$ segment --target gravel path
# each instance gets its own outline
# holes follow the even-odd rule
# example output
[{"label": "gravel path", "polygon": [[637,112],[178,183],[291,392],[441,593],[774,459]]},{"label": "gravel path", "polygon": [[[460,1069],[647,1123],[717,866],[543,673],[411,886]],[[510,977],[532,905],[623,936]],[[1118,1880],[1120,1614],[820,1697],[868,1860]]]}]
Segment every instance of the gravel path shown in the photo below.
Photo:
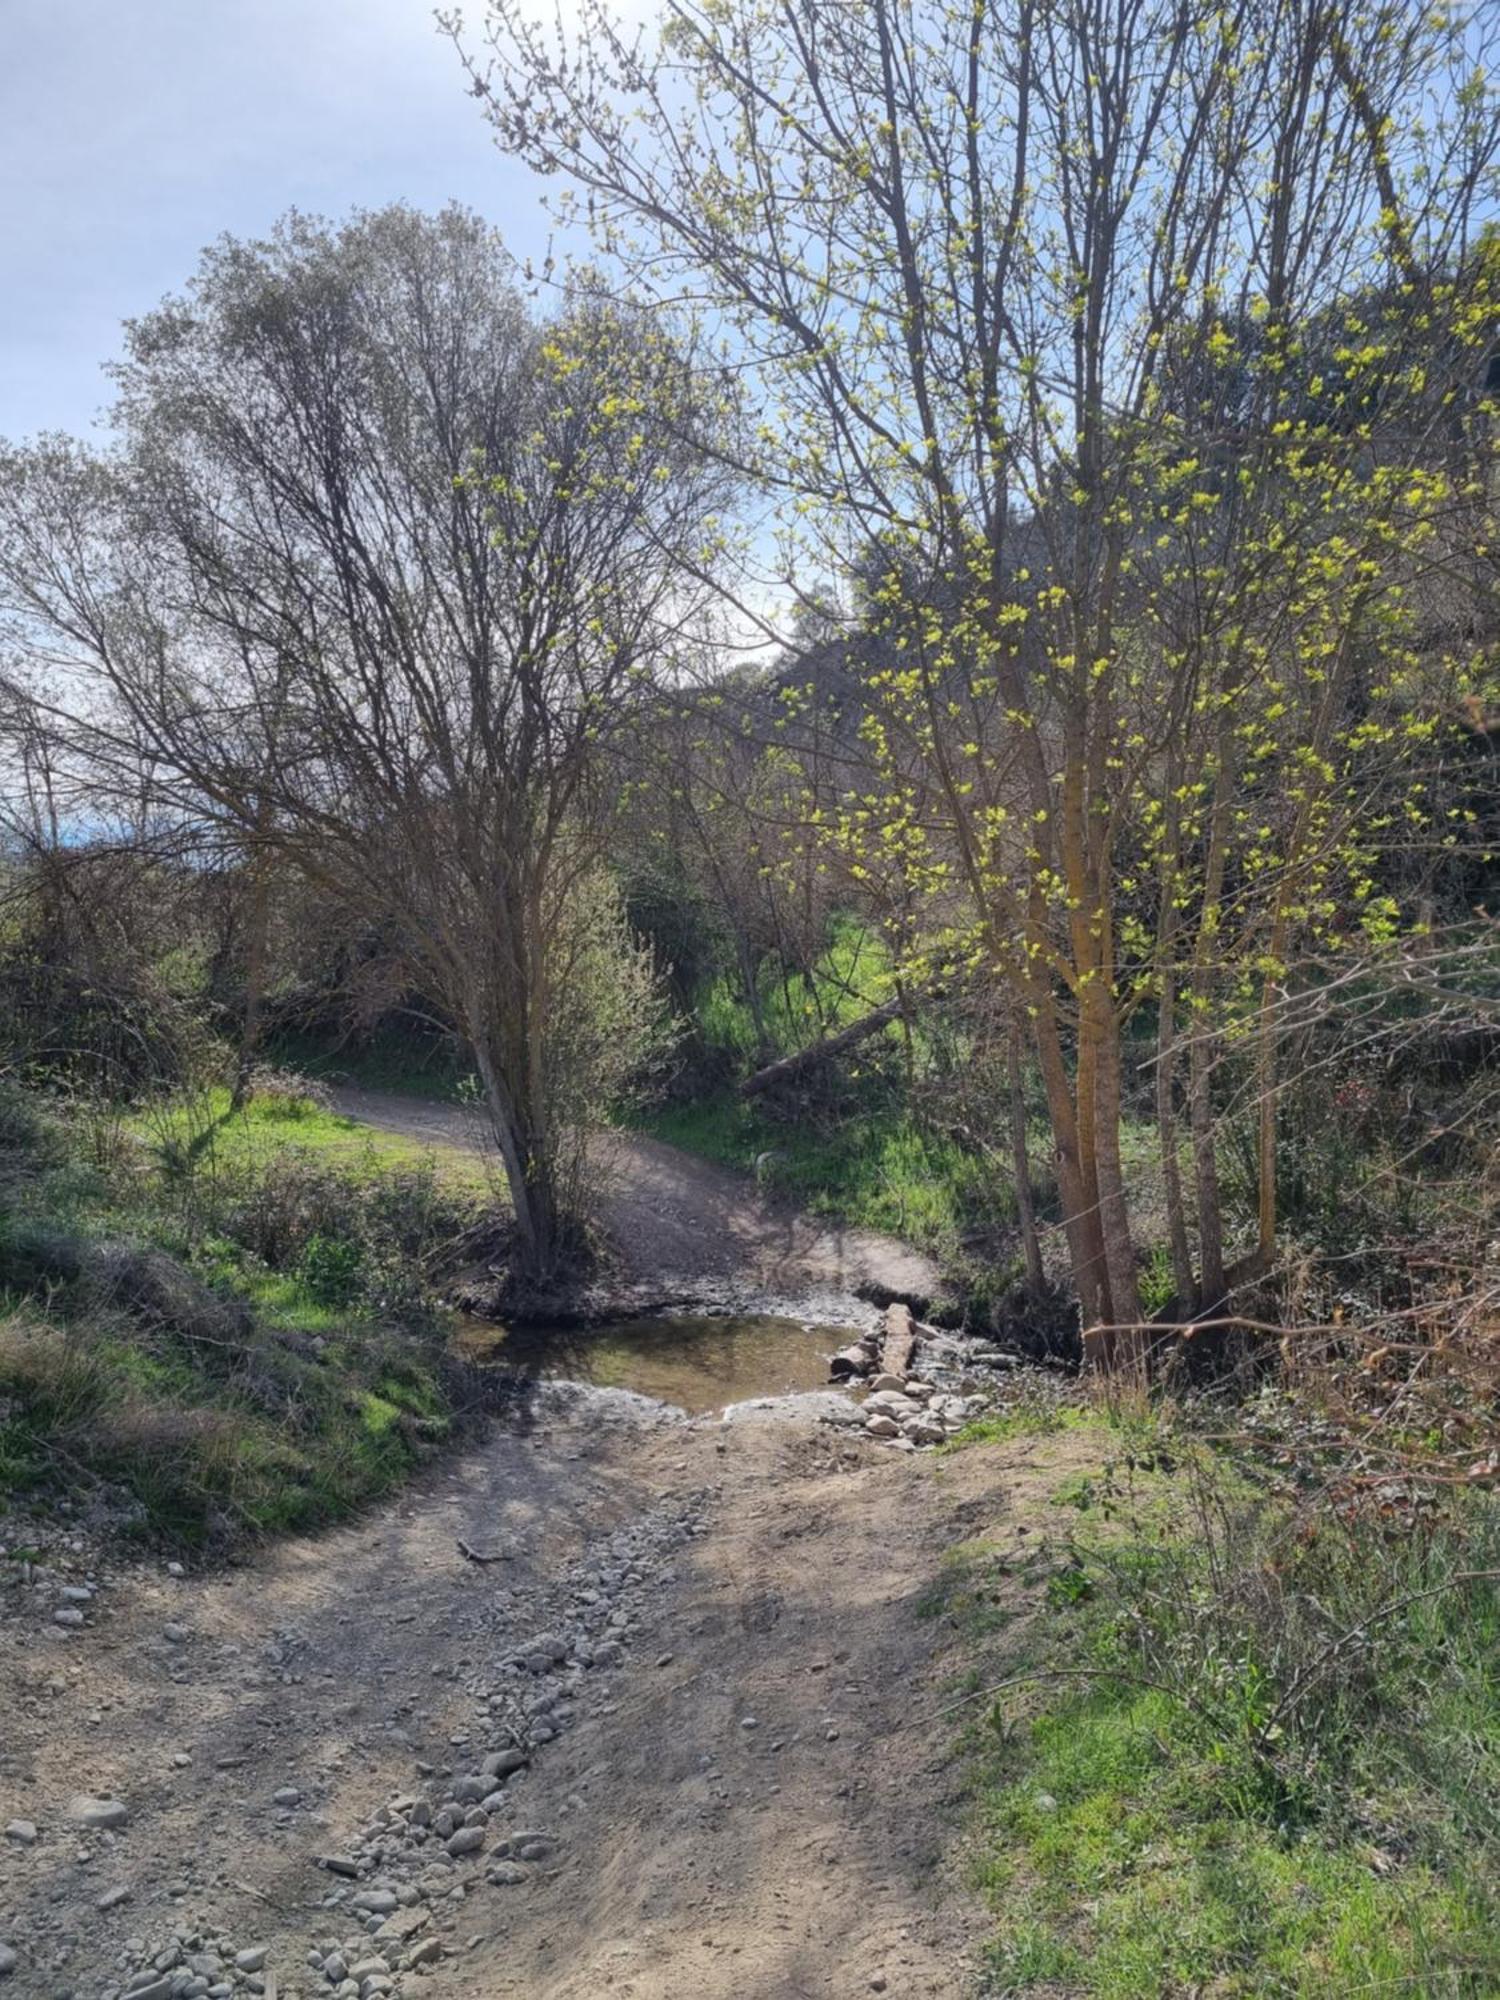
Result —
[{"label": "gravel path", "polygon": [[940,1715],[952,1633],[916,1612],[953,1540],[1046,1527],[1045,1495],[1081,1450],[1072,1433],[952,1460],[895,1453],[807,1420],[687,1424],[617,1392],[556,1389],[524,1419],[351,1528],[266,1550],[238,1569],[176,1577],[155,1565],[94,1575],[81,1626],[53,1622],[62,1588],[90,1588],[63,1544],[0,1611],[0,1827],[0,1937],[15,1962],[0,1992],[33,1995],[379,2000],[385,1994],[528,2000],[718,2000],[967,1995],[979,1919],[953,1857],[961,1823],[945,1763],[955,1722]]}]

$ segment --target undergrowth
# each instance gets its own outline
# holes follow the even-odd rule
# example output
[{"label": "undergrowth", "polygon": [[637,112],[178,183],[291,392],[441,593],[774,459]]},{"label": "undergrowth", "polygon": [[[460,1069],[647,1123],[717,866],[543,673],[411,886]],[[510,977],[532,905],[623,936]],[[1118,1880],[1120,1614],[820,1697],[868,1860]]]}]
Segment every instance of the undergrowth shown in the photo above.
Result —
[{"label": "undergrowth", "polygon": [[[446,1178],[430,1159],[346,1145],[349,1135],[313,1101],[301,1109],[275,1090],[234,1119],[185,1107],[131,1120],[114,1147],[98,1148],[98,1133],[76,1128],[70,1141],[32,1101],[6,1089],[0,1115],[9,1143],[0,1194],[0,1506],[86,1492],[117,1499],[123,1524],[192,1542],[331,1522],[397,1483],[449,1429],[455,1414],[434,1281],[448,1255],[483,1226],[486,1211],[469,1177]],[[330,1134],[337,1145],[278,1146],[262,1140],[274,1126]]]},{"label": "undergrowth", "polygon": [[[1260,1470],[1165,1435],[1112,1430],[1098,1471],[1061,1482],[1054,1496],[1061,1538],[1042,1549],[970,1548],[944,1589],[974,1643],[982,1720],[972,1728],[981,1885],[997,1916],[986,1989],[994,1994],[1083,1995],[1119,2000],[1196,1995],[1493,1995],[1500,1978],[1500,1502],[1478,1494],[1418,1522],[1293,1506],[1262,1487]],[[1026,1583],[1045,1582],[1045,1618],[1015,1616]]]}]

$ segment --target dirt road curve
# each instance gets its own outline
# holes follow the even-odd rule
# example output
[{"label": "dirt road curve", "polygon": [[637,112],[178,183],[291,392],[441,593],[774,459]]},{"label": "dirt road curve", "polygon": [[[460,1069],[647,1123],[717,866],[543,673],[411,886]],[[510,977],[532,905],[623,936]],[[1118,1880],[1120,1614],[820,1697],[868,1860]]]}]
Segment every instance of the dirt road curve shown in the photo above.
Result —
[{"label": "dirt road curve", "polygon": [[[470,1449],[345,1531],[267,1548],[239,1567],[174,1577],[161,1559],[111,1565],[51,1529],[25,1586],[0,1590],[0,1957],[0,1999],[267,1995],[292,2000],[850,2000],[876,1991],[913,2000],[969,1995],[982,1919],[964,1885],[962,1821],[944,1695],[959,1661],[947,1622],[918,1614],[949,1545],[974,1534],[1007,1538],[1046,1518],[1040,1501],[1076,1447],[1070,1433],[988,1454],[902,1455],[806,1417],[692,1423],[618,1392],[547,1387]],[[510,1776],[475,1778],[484,1762],[519,1739],[529,1761]],[[78,1793],[119,1806],[117,1827],[88,1826]]]},{"label": "dirt road curve", "polygon": [[[641,1135],[611,1133],[599,1141],[605,1179],[604,1222],[631,1275],[643,1281],[718,1278],[760,1287],[782,1295],[804,1289],[854,1291],[872,1284],[896,1293],[929,1298],[937,1287],[938,1272],[926,1256],[886,1236],[821,1222],[765,1198],[740,1176]],[[484,1143],[480,1119],[466,1110],[347,1085],[333,1092],[335,1106],[343,1115],[432,1144],[481,1148]]]}]

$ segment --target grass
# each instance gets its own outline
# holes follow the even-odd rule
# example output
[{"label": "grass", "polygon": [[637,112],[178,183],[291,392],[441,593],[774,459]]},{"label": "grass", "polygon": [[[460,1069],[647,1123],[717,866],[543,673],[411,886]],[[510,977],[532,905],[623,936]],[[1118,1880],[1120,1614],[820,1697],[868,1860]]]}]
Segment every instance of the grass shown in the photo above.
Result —
[{"label": "grass", "polygon": [[133,1120],[91,1166],[34,1107],[5,1092],[0,1117],[9,1145],[0,1192],[0,1510],[105,1488],[119,1496],[133,1528],[191,1543],[333,1522],[400,1482],[450,1430],[455,1414],[441,1318],[423,1273],[431,1256],[488,1210],[470,1159],[442,1161],[399,1141],[385,1147],[318,1107],[255,1102],[231,1118],[217,1096]]},{"label": "grass", "polygon": [[[1460,1572],[1500,1567],[1500,1506],[1469,1495],[1438,1524],[1397,1537],[1379,1520],[1304,1520],[1258,1489],[1253,1469],[1177,1447],[1143,1467],[1137,1437],[1102,1424],[1100,1468],[1058,1483],[1054,1535],[1024,1555],[979,1541],[953,1552],[927,1607],[955,1615],[972,1649],[966,1690],[992,1699],[969,1733],[979,1886],[996,1914],[985,1989],[994,1995],[1091,1996],[1093,2000],[1161,2000],[1161,1996],[1490,1996],[1500,1985],[1500,1673],[1500,1594],[1492,1583],[1460,1584]],[[1360,1635],[1329,1655],[1329,1633]]]},{"label": "grass", "polygon": [[941,1256],[954,1254],[965,1230],[996,1204],[1003,1209],[1009,1198],[1008,1186],[998,1186],[986,1164],[955,1142],[924,1133],[908,1113],[893,1105],[853,1110],[824,1126],[806,1118],[790,1123],[727,1090],[693,1102],[649,1109],[634,1116],[635,1126],[682,1149],[753,1176],[763,1186],[789,1198],[812,1213],[892,1234]]},{"label": "grass", "polygon": [[312,1098],[281,1095],[251,1098],[239,1111],[232,1110],[229,1090],[215,1087],[133,1113],[127,1129],[155,1154],[167,1171],[226,1168],[282,1157],[316,1158],[355,1180],[372,1181],[393,1170],[411,1170],[430,1165],[446,1185],[478,1192],[498,1191],[497,1180],[483,1155],[460,1147],[409,1139],[342,1115]]}]

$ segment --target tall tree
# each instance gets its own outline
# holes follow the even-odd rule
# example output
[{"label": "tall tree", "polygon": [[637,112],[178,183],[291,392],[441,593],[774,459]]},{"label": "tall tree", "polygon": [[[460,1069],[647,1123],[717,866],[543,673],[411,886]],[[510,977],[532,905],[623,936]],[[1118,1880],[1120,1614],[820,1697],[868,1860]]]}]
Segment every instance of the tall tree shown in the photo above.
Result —
[{"label": "tall tree", "polygon": [[[974,958],[1013,990],[1045,1084],[1072,1261],[1085,1326],[1141,1319],[1121,1146],[1123,1029],[1148,993],[1164,999],[1170,1068],[1184,958],[1196,1003],[1222,966],[1232,806],[1249,761],[1259,783],[1275,766],[1237,734],[1232,708],[1251,679],[1287,784],[1290,813],[1267,820],[1271,920],[1257,940],[1265,1005],[1262,1090],[1274,1134],[1275,985],[1316,857],[1334,837],[1327,795],[1349,772],[1329,751],[1347,719],[1341,663],[1393,633],[1361,571],[1433,524],[1452,499],[1440,482],[1413,494],[1392,469],[1417,454],[1391,441],[1448,424],[1494,331],[1493,283],[1472,251],[1497,161],[1497,107],[1473,25],[1397,4],[1355,11],[1315,0],[974,0],[669,1],[656,39],[623,30],[596,0],[564,47],[521,0],[491,0],[492,63],[469,51],[469,69],[502,145],[584,200],[601,244],[649,291],[691,296],[767,399],[751,471],[787,499],[805,564],[850,571],[874,545],[886,558],[874,593],[886,652],[864,723],[870,775],[845,798],[843,838],[901,862],[936,897],[966,894]],[[1328,302],[1364,294],[1383,272],[1392,306],[1377,330],[1352,344],[1332,410],[1296,407],[1296,363],[1326,326]],[[1175,386],[1251,324],[1263,334],[1230,428],[1184,423]],[[1142,643],[1151,590],[1141,566],[1164,536],[1175,588],[1196,576],[1215,617],[1186,650]],[[1207,758],[1223,836],[1189,886],[1175,870],[1206,838],[1196,791],[1191,826],[1150,822]],[[1212,1125],[1194,1122],[1205,1289],[1222,1285]],[[1307,702],[1278,722],[1275,659],[1252,629],[1250,668],[1228,604],[1262,619],[1275,601],[1273,628]],[[1158,864],[1160,938],[1137,910],[1143,852]],[[1262,1144],[1261,1253],[1274,1242],[1274,1145]],[[1203,574],[1197,522],[1230,522]],[[1298,527],[1290,543],[1279,523],[1291,495]],[[1160,1111],[1171,1144],[1171,1074]]]},{"label": "tall tree", "polygon": [[[695,614],[690,586],[721,479],[693,442],[712,401],[664,329],[585,296],[547,322],[530,317],[495,233],[456,208],[430,218],[397,206],[332,228],[293,214],[266,243],[222,242],[206,255],[189,292],[129,326],[116,415],[118,450],[102,461],[57,441],[8,456],[0,485],[0,576],[31,665],[30,693],[71,747],[80,786],[141,781],[182,820],[232,828],[254,868],[290,861],[397,930],[424,984],[470,1043],[514,1205],[523,1271],[545,1277],[567,1247],[567,1159],[578,1157],[581,1065],[624,1047],[633,987],[628,946],[601,887],[600,749],[632,723],[639,691]],[[584,1032],[588,1008],[618,1009],[615,1034]],[[601,978],[612,935],[621,964]]]}]

